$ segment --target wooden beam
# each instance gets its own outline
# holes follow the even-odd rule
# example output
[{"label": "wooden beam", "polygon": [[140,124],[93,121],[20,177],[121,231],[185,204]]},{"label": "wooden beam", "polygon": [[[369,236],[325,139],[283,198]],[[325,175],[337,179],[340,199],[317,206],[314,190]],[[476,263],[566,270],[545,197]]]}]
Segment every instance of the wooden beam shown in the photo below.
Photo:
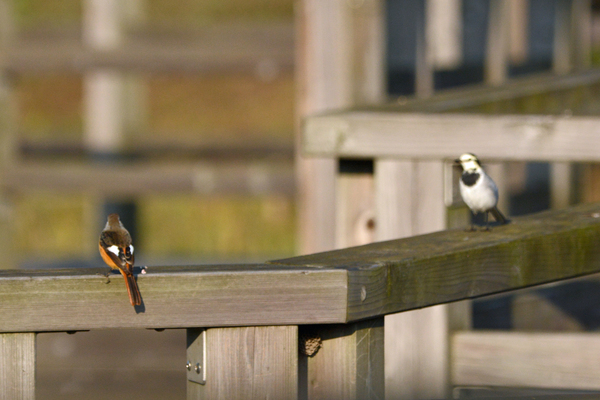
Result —
[{"label": "wooden beam", "polygon": [[91,268],[48,270],[0,270],[0,332],[55,331],[86,330],[100,328],[186,328],[192,326],[212,327],[221,326],[285,325],[305,323],[333,323],[346,321],[347,276],[345,271],[315,268],[291,268],[284,266],[259,264],[253,265],[198,266],[192,267],[149,267],[146,274],[137,275],[143,304],[135,309],[129,304],[123,280],[120,275],[112,274],[108,284],[105,276],[106,268]]},{"label": "wooden beam", "polygon": [[101,274],[106,268],[88,268],[45,270],[0,270],[0,332],[63,331],[102,328],[172,328],[234,326],[346,323],[403,311],[486,295],[600,272],[600,203],[515,218],[507,225],[494,227],[491,232],[466,232],[463,228],[334,251],[253,265],[214,265],[179,267],[152,267],[137,277],[144,304],[136,310],[129,306],[122,278],[113,274],[109,285]]},{"label": "wooden beam", "polygon": [[15,191],[27,191],[44,190],[70,192],[83,192],[100,193],[106,196],[131,196],[168,191],[172,192],[205,194],[218,193],[235,193],[256,194],[280,193],[293,196],[295,190],[293,166],[291,162],[235,162],[224,164],[212,164],[204,162],[194,163],[171,163],[165,165],[148,161],[125,163],[86,163],[22,162],[11,165],[5,172],[2,183],[4,189]]},{"label": "wooden beam", "polygon": [[261,63],[268,62],[280,70],[291,70],[293,66],[293,28],[290,22],[280,24],[252,26],[242,24],[213,26],[191,31],[187,31],[179,36],[170,34],[162,37],[149,33],[139,32],[128,36],[118,48],[100,51],[84,48],[76,37],[60,36],[46,34],[41,37],[21,38],[6,49],[8,55],[0,60],[0,67],[19,73],[35,71],[43,72],[56,71],[83,72],[89,69],[107,68],[151,72],[207,72],[238,71],[256,73]]},{"label": "wooden beam", "polygon": [[304,133],[304,150],[309,154],[318,156],[411,158],[430,159],[452,159],[465,152],[465,146],[484,160],[495,159],[521,161],[600,161],[600,142],[596,139],[600,133],[600,126],[595,117],[520,115],[464,114],[440,114],[351,111],[350,112],[312,117],[306,121]]},{"label": "wooden beam", "polygon": [[487,84],[495,86],[502,84],[507,78],[508,73],[509,27],[509,4],[508,0],[490,0],[489,10],[486,52],[485,67],[485,80]]},{"label": "wooden beam", "polygon": [[319,335],[322,340],[322,345],[315,355],[310,357],[302,356],[300,370],[301,378],[300,399],[333,399],[356,400],[377,400],[384,399],[384,338],[383,317],[347,325],[320,326],[313,333]]},{"label": "wooden beam", "polygon": [[[187,380],[187,400],[231,399],[236,400],[271,399],[296,400],[298,389],[298,326],[266,326],[259,327],[214,328],[206,330],[206,335],[204,353],[206,382],[202,384]],[[190,349],[199,348],[188,344],[188,360],[193,360],[195,353]]]},{"label": "wooden beam", "polygon": [[36,340],[35,333],[5,333],[0,335],[0,399],[35,400],[35,371],[36,351],[35,344]]},{"label": "wooden beam", "polygon": [[345,266],[348,270],[348,321],[372,317],[375,310],[380,315],[460,300],[587,274],[600,270],[600,248],[594,244],[600,239],[600,203],[594,203],[561,210],[540,213],[513,219],[510,224],[494,227],[491,232],[467,232],[463,228],[323,253],[277,261],[277,263],[290,266],[301,265],[324,268]]},{"label": "wooden beam", "polygon": [[547,388],[577,390],[600,390],[600,336],[594,333],[536,333],[514,332],[459,332],[452,337],[452,380],[454,385]]}]

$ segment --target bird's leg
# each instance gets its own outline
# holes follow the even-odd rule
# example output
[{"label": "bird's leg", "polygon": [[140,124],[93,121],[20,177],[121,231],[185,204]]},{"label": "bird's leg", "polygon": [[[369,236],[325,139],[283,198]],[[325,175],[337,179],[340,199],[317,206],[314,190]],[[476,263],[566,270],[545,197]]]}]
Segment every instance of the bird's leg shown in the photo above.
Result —
[{"label": "bird's leg", "polygon": [[490,231],[489,220],[489,214],[486,210],[484,213],[484,218],[485,226],[484,231],[488,232]]},{"label": "bird's leg", "polygon": [[472,211],[470,211],[471,217],[470,221],[470,225],[469,228],[465,229],[466,232],[472,232],[476,231],[476,229],[473,223],[473,219],[475,215]]},{"label": "bird's leg", "polygon": [[111,269],[109,268],[106,273],[98,273],[96,274],[102,276],[106,278],[105,284],[109,284],[111,281],[109,276],[111,272]]}]

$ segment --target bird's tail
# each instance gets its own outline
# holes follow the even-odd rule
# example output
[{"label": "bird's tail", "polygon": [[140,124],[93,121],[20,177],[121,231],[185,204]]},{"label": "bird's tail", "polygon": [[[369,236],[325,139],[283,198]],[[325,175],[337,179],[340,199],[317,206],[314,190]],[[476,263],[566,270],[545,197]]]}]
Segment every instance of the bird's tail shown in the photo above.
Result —
[{"label": "bird's tail", "polygon": [[493,216],[495,220],[501,224],[505,224],[508,223],[508,219],[504,217],[504,215],[499,211],[497,207],[495,207],[491,209],[490,212]]},{"label": "bird's tail", "polygon": [[136,281],[134,275],[130,273],[128,274],[123,273],[124,278],[130,301],[132,306],[141,305],[141,295]]}]

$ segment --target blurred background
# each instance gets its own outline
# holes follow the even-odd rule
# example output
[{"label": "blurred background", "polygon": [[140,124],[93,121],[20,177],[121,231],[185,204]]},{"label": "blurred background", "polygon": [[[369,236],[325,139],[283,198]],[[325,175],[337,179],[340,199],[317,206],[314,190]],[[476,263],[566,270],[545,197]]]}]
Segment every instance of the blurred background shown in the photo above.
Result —
[{"label": "blurred background", "polygon": [[[299,88],[295,83],[295,11],[301,0],[0,0],[0,119],[1,139],[0,248],[4,256],[1,268],[85,267],[103,265],[97,251],[97,240],[108,213],[118,212],[134,239],[137,265],[172,265],[263,261],[305,252],[299,247],[294,144],[301,111],[296,113]],[[181,399],[185,397],[185,331],[160,332],[131,330],[39,334],[38,339],[38,399],[102,398],[125,399]],[[415,94],[416,21],[426,4],[433,43],[434,86],[435,90],[483,82],[490,0],[389,0],[385,3],[387,94],[392,98]],[[509,0],[511,13],[509,77],[552,70],[556,0]],[[547,163],[514,163],[511,167],[510,215],[544,210],[549,206]],[[588,32],[592,50],[591,66],[600,61],[600,1],[580,1],[591,10]],[[484,327],[512,327],[515,317],[507,311]],[[597,188],[587,188],[578,194],[580,201],[598,200]],[[586,325],[567,315],[561,322],[570,329],[584,329]],[[509,300],[480,305],[482,310],[501,308]],[[361,7],[361,0],[347,0],[349,7]]]}]

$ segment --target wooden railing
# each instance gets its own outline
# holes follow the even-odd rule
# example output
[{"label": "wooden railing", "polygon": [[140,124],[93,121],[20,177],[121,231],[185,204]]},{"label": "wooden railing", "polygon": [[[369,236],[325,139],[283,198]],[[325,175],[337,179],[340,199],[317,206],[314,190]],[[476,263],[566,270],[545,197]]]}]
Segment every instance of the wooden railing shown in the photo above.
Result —
[{"label": "wooden railing", "polygon": [[[496,227],[490,232],[469,232],[459,229],[259,264],[174,267],[151,266],[137,277],[143,300],[142,305],[134,309],[128,303],[122,280],[116,275],[107,281],[102,269],[0,270],[0,399],[33,399],[35,392],[35,334],[48,331],[74,331],[107,328],[179,328],[188,330],[188,399],[318,399],[384,399],[384,315],[492,294],[600,272],[600,203],[512,219],[511,224]],[[467,363],[475,355],[469,351],[471,336],[457,334],[452,351],[453,378],[459,382],[471,373]],[[588,362],[592,348],[584,360],[589,387],[600,389],[599,366]],[[313,356],[300,355],[298,345],[307,335],[321,341],[321,347]],[[527,352],[533,359],[548,350],[531,342]],[[563,367],[561,376],[569,376],[580,367],[572,356],[569,372]],[[554,353],[568,342],[553,341]],[[479,368],[486,368],[484,356],[477,354]]]}]

